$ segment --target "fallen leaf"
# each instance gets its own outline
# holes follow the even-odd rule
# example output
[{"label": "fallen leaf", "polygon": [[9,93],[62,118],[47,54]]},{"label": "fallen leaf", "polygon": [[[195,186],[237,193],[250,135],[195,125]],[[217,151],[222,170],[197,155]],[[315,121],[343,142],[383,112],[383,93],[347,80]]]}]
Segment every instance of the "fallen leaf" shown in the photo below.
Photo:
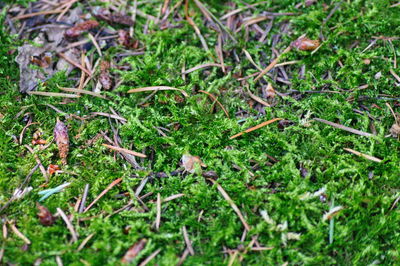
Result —
[{"label": "fallen leaf", "polygon": [[46,226],[50,226],[54,224],[55,218],[47,208],[43,206],[38,203],[36,203],[36,205],[39,211],[39,213],[37,214],[39,218],[39,222],[43,225]]},{"label": "fallen leaf", "polygon": [[26,44],[18,48],[18,54],[15,60],[18,63],[20,71],[20,92],[27,92],[33,90],[37,86],[38,82],[45,79],[45,75],[37,68],[33,68],[29,65],[31,65],[31,58],[35,56],[39,57],[45,50],[44,48],[34,46],[30,44]]},{"label": "fallen leaf", "polygon": [[145,239],[140,239],[139,241],[129,248],[129,249],[124,256],[121,261],[123,263],[129,263],[133,261],[137,256],[144,248],[147,242],[147,240]]},{"label": "fallen leaf", "polygon": [[292,42],[291,46],[303,51],[312,51],[319,47],[320,43],[319,40],[312,40],[306,37],[302,37],[296,40],[297,41]]},{"label": "fallen leaf", "polygon": [[48,167],[47,171],[49,175],[49,176],[53,175],[56,171],[61,170],[59,166],[57,165],[50,164]]},{"label": "fallen leaf", "polygon": [[68,130],[66,126],[63,122],[58,119],[56,125],[54,129],[54,137],[59,150],[59,155],[64,165],[67,163],[67,158],[69,150],[69,141]]},{"label": "fallen leaf", "polygon": [[195,166],[196,164],[202,167],[206,167],[206,165],[201,161],[200,157],[196,156],[193,156],[189,154],[184,154],[181,159],[183,167],[184,167],[185,171],[186,171],[190,173],[194,173],[195,171]]},{"label": "fallen leaf", "polygon": [[65,31],[64,36],[68,39],[74,39],[78,37],[84,33],[88,32],[90,30],[99,26],[99,24],[97,21],[93,20],[88,20],[83,22],[82,22],[69,29]]},{"label": "fallen leaf", "polygon": [[32,145],[43,145],[47,143],[47,141],[43,139],[36,139],[36,140],[34,139],[30,142],[32,142]]}]

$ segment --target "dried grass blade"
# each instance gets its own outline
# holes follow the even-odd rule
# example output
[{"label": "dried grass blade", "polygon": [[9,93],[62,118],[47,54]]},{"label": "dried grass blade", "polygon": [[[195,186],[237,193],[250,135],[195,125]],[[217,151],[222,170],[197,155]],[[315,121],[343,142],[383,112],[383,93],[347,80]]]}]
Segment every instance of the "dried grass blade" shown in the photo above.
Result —
[{"label": "dried grass blade", "polygon": [[77,250],[78,252],[82,250],[85,246],[95,234],[96,233],[93,233],[91,234],[85,238],[79,246]]},{"label": "dried grass blade", "polygon": [[397,72],[396,74],[393,69],[390,69],[390,72],[397,81],[400,82],[400,77],[398,74],[397,76]]},{"label": "dried grass blade", "polygon": [[139,266],[144,266],[146,265],[160,253],[161,249],[160,247],[159,249],[158,249],[147,257],[144,261],[139,264]]},{"label": "dried grass blade", "polygon": [[78,68],[83,71],[90,77],[92,76],[92,73],[86,69],[80,64],[74,61],[69,58],[63,53],[62,54],[61,52],[57,54],[64,59],[66,61],[72,65]]},{"label": "dried grass blade", "polygon": [[106,144],[101,144],[104,146],[108,148],[119,152],[123,152],[131,155],[143,158],[144,158],[148,157],[144,154],[133,151],[123,148],[121,148],[119,147]]},{"label": "dried grass blade", "polygon": [[26,93],[30,95],[36,95],[52,97],[56,97],[73,98],[79,98],[80,96],[81,95],[71,94],[62,93],[48,92],[34,91],[30,91]]},{"label": "dried grass blade", "polygon": [[62,12],[64,10],[60,9],[55,9],[57,10],[51,10],[43,11],[32,13],[22,15],[18,16],[12,18],[12,20],[19,20],[29,18],[36,16],[43,15],[57,14]]},{"label": "dried grass blade", "polygon": [[96,93],[94,92],[81,89],[71,88],[63,88],[61,87],[58,89],[69,92],[85,94],[97,97],[104,99],[108,99],[106,97],[98,93]]},{"label": "dried grass blade", "polygon": [[123,122],[127,122],[127,119],[123,118],[123,117],[112,114],[101,112],[93,112],[90,114],[94,115],[98,115],[107,117],[119,120]]},{"label": "dried grass blade", "polygon": [[345,126],[332,122],[322,119],[318,118],[314,118],[314,120],[331,126],[342,130],[347,131],[351,133],[356,134],[361,136],[370,137],[374,136],[373,134],[365,132],[358,130]]},{"label": "dried grass blade", "polygon": [[27,244],[31,244],[31,242],[26,236],[21,233],[15,225],[14,222],[11,222],[10,225],[13,232]]},{"label": "dried grass blade", "polygon": [[207,52],[209,52],[209,48],[207,44],[207,43],[202,35],[200,30],[198,27],[189,15],[188,7],[189,3],[189,0],[185,0],[184,11],[186,19],[190,25],[194,28],[196,35],[199,37],[200,41],[201,42],[203,47],[206,51]]},{"label": "dried grass blade", "polygon": [[257,3],[250,5],[245,6],[247,7],[239,8],[229,12],[221,17],[220,16],[220,20],[223,20],[229,18],[229,17],[246,10],[254,7],[261,4],[269,3],[269,1],[265,1]]},{"label": "dried grass blade", "polygon": [[259,103],[267,107],[271,107],[271,105],[266,102],[261,98],[260,97],[255,95],[248,89],[249,90],[247,90],[250,97]]},{"label": "dried grass blade", "polygon": [[147,91],[151,91],[172,90],[179,91],[186,97],[188,97],[188,95],[184,90],[172,87],[166,86],[153,86],[149,87],[145,87],[133,89],[130,90],[126,93],[134,93]]},{"label": "dried grass blade", "polygon": [[[245,20],[241,26],[242,27],[244,28],[249,26],[266,20],[270,18],[266,16],[258,16],[260,17],[251,18],[247,20]],[[240,30],[240,29],[241,28],[237,29],[237,32],[241,31]]]},{"label": "dried grass blade", "polygon": [[68,229],[70,232],[72,236],[72,241],[75,242],[78,240],[78,237],[76,232],[73,226],[65,213],[59,208],[57,208],[57,211],[62,218],[66,224]]},{"label": "dried grass blade", "polygon": [[155,226],[157,231],[159,231],[160,224],[161,220],[161,197],[159,192],[157,195],[156,210],[157,214],[156,215],[156,219]]},{"label": "dried grass blade", "polygon": [[378,163],[382,161],[382,160],[373,156],[362,153],[349,148],[344,148],[344,150],[345,150],[356,155],[372,161],[377,162],[378,162]]},{"label": "dried grass blade", "polygon": [[272,123],[283,119],[281,118],[276,118],[269,120],[262,123],[258,125],[248,129],[235,135],[230,137],[230,139],[233,139],[238,137],[244,134],[244,133],[248,133],[258,129]]},{"label": "dried grass blade", "polygon": [[162,204],[163,203],[174,200],[175,199],[185,196],[185,194],[181,193],[180,194],[176,194],[168,197],[162,200]]},{"label": "dried grass blade", "polygon": [[189,69],[181,73],[182,74],[187,74],[195,71],[201,69],[211,67],[218,67],[222,68],[223,66],[221,64],[211,63],[205,63],[207,64],[203,64]]},{"label": "dried grass blade", "polygon": [[245,49],[243,49],[244,52],[246,57],[253,65],[254,66],[260,71],[262,71],[262,68],[255,63],[249,52]]},{"label": "dried grass blade", "polygon": [[228,118],[230,118],[229,114],[222,104],[218,101],[216,97],[210,93],[202,90],[200,90],[198,91],[206,94],[220,106]]},{"label": "dried grass blade", "polygon": [[111,184],[98,195],[93,202],[89,204],[89,205],[84,211],[84,213],[88,211],[96,202],[110,190],[116,185],[122,181],[122,178],[117,178],[119,179],[114,180]]},{"label": "dried grass blade", "polygon": [[251,230],[250,226],[247,223],[245,219],[240,210],[230,197],[222,187],[220,184],[219,184],[214,180],[210,178],[208,180],[212,182],[215,186],[216,185],[218,190],[224,198],[230,205],[234,211],[235,211],[242,223],[246,230],[249,231]]},{"label": "dried grass blade", "polygon": [[291,46],[289,46],[275,59],[256,77],[254,81],[256,81],[258,80],[272,69],[278,62],[282,55],[283,55],[291,50]]},{"label": "dried grass blade", "polygon": [[187,248],[189,252],[192,256],[195,254],[193,249],[192,244],[190,240],[185,226],[183,226],[182,229],[183,235]]}]

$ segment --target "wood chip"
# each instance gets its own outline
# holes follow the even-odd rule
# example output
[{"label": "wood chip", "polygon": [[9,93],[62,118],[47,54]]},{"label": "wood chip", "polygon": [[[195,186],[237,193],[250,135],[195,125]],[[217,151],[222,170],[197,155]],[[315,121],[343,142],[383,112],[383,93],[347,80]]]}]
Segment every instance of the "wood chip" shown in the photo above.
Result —
[{"label": "wood chip", "polygon": [[99,199],[116,185],[122,181],[122,178],[118,178],[115,180],[95,198],[92,203],[90,203],[88,207],[87,206],[85,210],[84,209],[84,213],[88,211]]},{"label": "wood chip", "polygon": [[188,97],[188,95],[184,90],[167,86],[154,86],[150,87],[147,87],[132,89],[127,92],[130,93],[134,93],[148,91],[155,91],[168,90],[172,90],[179,91],[186,97]]},{"label": "wood chip", "polygon": [[118,152],[122,152],[135,156],[143,158],[144,158],[148,157],[144,154],[133,151],[123,148],[121,148],[119,147],[106,144],[101,144],[104,146],[110,149],[114,150]]},{"label": "wood chip", "polygon": [[272,123],[283,119],[281,118],[275,118],[270,120],[269,120],[258,125],[250,128],[233,136],[230,137],[230,139],[233,139],[238,137],[244,134],[244,133],[248,133],[258,129]]},{"label": "wood chip", "polygon": [[378,162],[378,163],[382,161],[382,160],[373,156],[372,156],[365,154],[362,153],[349,148],[344,148],[344,150],[345,150],[356,155],[372,161],[377,162]]},{"label": "wood chip", "polygon": [[248,224],[245,219],[240,210],[230,197],[222,187],[222,186],[212,179],[207,179],[210,181],[215,185],[216,185],[218,190],[224,198],[230,205],[234,211],[235,211],[242,223],[246,230],[249,231],[251,230],[250,226]]},{"label": "wood chip", "polygon": [[358,130],[345,126],[332,122],[322,119],[318,118],[314,118],[314,120],[331,126],[342,130],[347,131],[351,133],[356,134],[361,136],[370,137],[374,136],[373,134],[365,132]]}]

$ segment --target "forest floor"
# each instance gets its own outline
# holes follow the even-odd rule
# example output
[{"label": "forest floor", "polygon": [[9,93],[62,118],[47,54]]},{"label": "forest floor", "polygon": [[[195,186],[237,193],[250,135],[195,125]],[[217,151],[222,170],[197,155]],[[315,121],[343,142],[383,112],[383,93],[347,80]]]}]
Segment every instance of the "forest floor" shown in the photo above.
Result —
[{"label": "forest floor", "polygon": [[400,114],[400,48],[400,3],[396,0],[349,0],[211,1],[62,0],[8,1],[0,3],[0,218],[0,264],[15,265],[96,265],[128,263],[146,265],[297,265],[302,264],[343,265],[400,264],[400,259]]}]

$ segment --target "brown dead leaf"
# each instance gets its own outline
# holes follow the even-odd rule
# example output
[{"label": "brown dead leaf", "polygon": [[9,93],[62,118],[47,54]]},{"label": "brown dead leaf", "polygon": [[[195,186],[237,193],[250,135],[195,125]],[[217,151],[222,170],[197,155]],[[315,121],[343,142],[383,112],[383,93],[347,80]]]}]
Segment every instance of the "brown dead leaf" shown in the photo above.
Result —
[{"label": "brown dead leaf", "polygon": [[64,165],[67,163],[67,158],[69,150],[69,141],[68,130],[66,126],[63,122],[58,119],[56,125],[54,129],[54,137],[59,150],[59,155]]},{"label": "brown dead leaf", "polygon": [[292,42],[291,46],[303,51],[312,51],[319,47],[320,43],[319,40],[312,40],[306,37],[302,37],[296,40],[297,41]]},{"label": "brown dead leaf", "polygon": [[83,22],[82,22],[69,29],[65,31],[64,36],[68,39],[74,39],[78,37],[84,33],[88,32],[90,30],[99,26],[99,24],[97,21],[93,20],[88,20]]},{"label": "brown dead leaf", "polygon": [[57,165],[50,164],[48,167],[47,172],[49,175],[49,176],[53,175],[56,171],[61,170],[59,166]]},{"label": "brown dead leaf", "polygon": [[131,246],[122,259],[121,262],[126,264],[132,262],[137,256],[144,248],[147,242],[147,240],[145,239],[140,239],[139,241],[132,246]]},{"label": "brown dead leaf", "polygon": [[31,141],[32,145],[43,145],[47,144],[47,141],[43,139],[34,139]]},{"label": "brown dead leaf", "polygon": [[39,218],[39,222],[43,225],[46,226],[50,226],[54,224],[55,218],[47,208],[43,206],[38,203],[36,203],[37,207],[39,211],[39,213],[37,214]]}]

